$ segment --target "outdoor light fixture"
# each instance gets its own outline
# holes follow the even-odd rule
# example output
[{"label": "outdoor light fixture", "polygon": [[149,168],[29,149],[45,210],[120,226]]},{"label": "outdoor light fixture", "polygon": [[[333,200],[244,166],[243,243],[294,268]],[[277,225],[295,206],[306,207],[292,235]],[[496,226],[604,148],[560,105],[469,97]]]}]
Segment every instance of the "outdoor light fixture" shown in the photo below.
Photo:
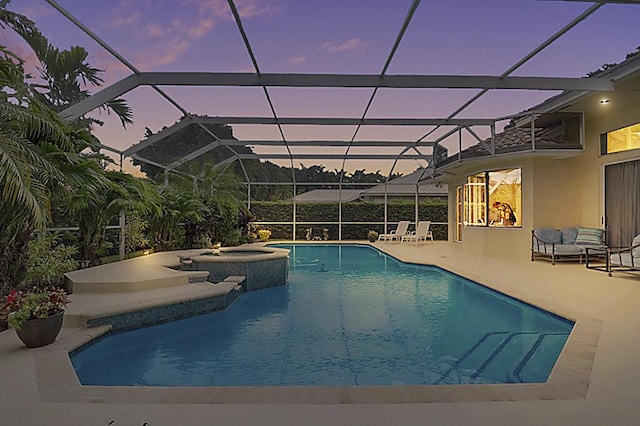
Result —
[{"label": "outdoor light fixture", "polygon": [[601,99],[600,102],[602,104],[607,104],[611,101],[608,99]]},{"label": "outdoor light fixture", "polygon": [[150,250],[144,250],[143,253],[143,255],[147,255],[150,254]]}]

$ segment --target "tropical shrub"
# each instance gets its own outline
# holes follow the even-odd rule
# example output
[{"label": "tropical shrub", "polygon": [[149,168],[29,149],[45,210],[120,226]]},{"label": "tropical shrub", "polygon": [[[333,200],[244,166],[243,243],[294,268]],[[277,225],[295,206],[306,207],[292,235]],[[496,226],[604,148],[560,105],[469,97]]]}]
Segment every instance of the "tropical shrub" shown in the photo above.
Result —
[{"label": "tropical shrub", "polygon": [[28,243],[26,269],[25,278],[20,287],[35,287],[62,286],[64,281],[64,273],[78,269],[78,262],[74,257],[77,252],[77,248],[72,246],[66,246],[58,241],[58,234],[46,233],[40,233]]}]

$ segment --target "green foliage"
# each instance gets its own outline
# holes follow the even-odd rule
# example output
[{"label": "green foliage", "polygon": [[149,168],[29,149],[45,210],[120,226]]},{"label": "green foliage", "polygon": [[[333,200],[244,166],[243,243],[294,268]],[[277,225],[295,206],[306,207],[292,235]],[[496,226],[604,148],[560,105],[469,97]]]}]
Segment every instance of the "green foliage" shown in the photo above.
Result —
[{"label": "green foliage", "polygon": [[[88,96],[87,86],[98,86],[102,81],[98,75],[100,71],[86,63],[87,53],[83,48],[74,47],[67,51],[61,51],[51,46],[32,21],[7,9],[10,1],[0,0],[0,27],[12,29],[29,44],[41,63],[40,79],[36,81],[24,72],[23,61],[15,54],[0,45],[0,185],[2,195],[0,199],[0,294],[5,294],[23,280],[26,271],[25,254],[33,230],[45,226],[50,220],[50,207],[59,200],[81,191],[89,193],[97,191],[101,177],[100,160],[80,153],[98,140],[89,133],[89,125],[97,121],[89,119],[80,120],[72,125],[64,124],[56,113],[70,104]],[[130,115],[126,116],[126,104],[116,101],[116,108],[125,113],[121,119],[130,121]]]},{"label": "green foliage", "polygon": [[227,246],[228,247],[233,246],[237,246],[245,242],[246,242],[246,237],[242,235],[240,229],[233,228],[223,234],[220,240],[223,246]]},{"label": "green foliage", "polygon": [[161,204],[159,209],[153,211],[148,217],[150,239],[156,251],[172,250],[184,247],[186,234],[183,223],[201,223],[208,213],[208,209],[204,203],[192,193],[182,191],[171,187],[160,189],[161,200]]},{"label": "green foliage", "polygon": [[[185,155],[213,142],[216,137],[220,139],[235,139],[231,127],[226,125],[206,124],[202,125],[191,124],[137,152],[140,156],[161,164],[169,164],[179,159]],[[227,147],[221,146],[213,149],[186,165],[177,169],[188,173],[192,167],[198,167],[202,164],[211,163],[216,164],[234,155]],[[152,179],[156,179],[161,169],[143,162],[133,159],[133,165],[139,165],[142,172]],[[253,153],[249,148],[233,146],[235,151],[242,154]],[[146,136],[149,137],[155,134],[149,131]]]},{"label": "green foliage", "polygon": [[149,225],[147,221],[142,218],[139,212],[130,211],[126,213],[125,230],[125,245],[127,253],[131,253],[141,249],[145,249],[151,246],[147,231]]},{"label": "green foliage", "polygon": [[251,203],[251,212],[255,217],[257,221],[274,221],[279,222],[288,221],[292,221],[293,217],[293,204],[289,201],[256,201]]},{"label": "green foliage", "polygon": [[78,269],[78,263],[74,258],[77,252],[77,247],[66,246],[58,241],[58,235],[50,233],[41,233],[28,243],[27,253],[28,259],[26,264],[27,270],[22,286],[23,287],[61,286],[64,281],[64,273]]},{"label": "green foliage", "polygon": [[147,180],[134,177],[125,173],[110,170],[104,172],[105,179],[101,181],[97,190],[91,190],[84,187],[79,187],[71,194],[62,200],[63,211],[69,215],[74,216],[80,229],[78,235],[78,241],[80,248],[80,255],[83,260],[89,260],[91,265],[98,265],[100,256],[109,248],[105,241],[105,228],[111,221],[116,219],[122,211],[136,211],[145,214],[159,210],[160,200],[157,188],[153,183]]},{"label": "green foliage", "polygon": [[[307,228],[312,227],[314,236],[322,236],[322,228],[328,228],[330,239],[338,239],[338,224],[309,224],[313,222],[338,222],[338,203],[306,203],[297,205],[297,222],[296,239],[304,239]],[[351,202],[342,204],[342,222],[384,222],[384,204],[372,202]],[[291,202],[265,202],[252,202],[251,210],[256,222],[281,222],[293,220],[293,207]],[[428,199],[420,202],[418,206],[419,220],[448,223],[448,206],[446,201],[437,199]],[[396,222],[402,220],[415,220],[415,206],[413,201],[393,201],[388,204],[388,222]],[[376,225],[364,224],[344,224],[342,230],[342,240],[363,240],[370,230],[380,233],[385,232],[383,224]],[[272,239],[292,239],[292,225],[264,225],[272,231]],[[435,239],[447,240],[447,225],[439,225],[431,224]]]},{"label": "green foliage", "polygon": [[317,218],[322,218],[320,221],[338,221],[339,215],[338,203],[312,203],[306,204],[297,204],[296,209],[297,222],[308,222],[319,221]]},{"label": "green foliage", "polygon": [[[595,77],[602,73],[603,72],[613,68],[619,64],[617,63],[606,63],[602,65],[602,66],[595,70],[587,73],[586,77]],[[633,57],[640,54],[640,46],[638,46],[635,51],[631,52],[626,55],[625,60],[631,59]]]}]

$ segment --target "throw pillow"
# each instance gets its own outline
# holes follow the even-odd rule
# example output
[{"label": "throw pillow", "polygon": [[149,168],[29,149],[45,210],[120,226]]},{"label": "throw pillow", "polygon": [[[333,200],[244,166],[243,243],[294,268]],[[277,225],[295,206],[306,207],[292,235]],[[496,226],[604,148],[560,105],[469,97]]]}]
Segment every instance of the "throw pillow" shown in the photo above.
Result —
[{"label": "throw pillow", "polygon": [[562,240],[562,233],[558,229],[550,228],[539,228],[534,230],[534,234],[537,238],[543,242],[548,243],[552,243],[561,244]]},{"label": "throw pillow", "polygon": [[561,229],[562,237],[562,244],[571,244],[569,245],[575,244],[578,232],[578,228],[576,227],[569,227],[571,228],[567,228]]},{"label": "throw pillow", "polygon": [[604,245],[604,230],[600,229],[590,228],[585,228],[579,227],[576,239],[574,244],[581,245],[593,245],[600,246]]}]

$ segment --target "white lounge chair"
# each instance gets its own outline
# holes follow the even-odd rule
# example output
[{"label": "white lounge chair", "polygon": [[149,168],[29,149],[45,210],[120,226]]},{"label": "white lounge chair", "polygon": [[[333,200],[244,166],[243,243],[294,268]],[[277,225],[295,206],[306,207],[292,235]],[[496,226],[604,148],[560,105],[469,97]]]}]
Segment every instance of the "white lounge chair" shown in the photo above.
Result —
[{"label": "white lounge chair", "polygon": [[384,234],[380,234],[377,241],[391,241],[395,240],[400,242],[402,237],[408,233],[408,229],[410,222],[408,221],[399,221],[397,228],[390,233]]},{"label": "white lounge chair", "polygon": [[415,231],[409,234],[403,235],[400,242],[409,241],[414,241],[417,246],[418,241],[427,241],[427,238],[429,238],[433,241],[432,231],[430,231],[430,227],[431,221],[419,221]]}]

